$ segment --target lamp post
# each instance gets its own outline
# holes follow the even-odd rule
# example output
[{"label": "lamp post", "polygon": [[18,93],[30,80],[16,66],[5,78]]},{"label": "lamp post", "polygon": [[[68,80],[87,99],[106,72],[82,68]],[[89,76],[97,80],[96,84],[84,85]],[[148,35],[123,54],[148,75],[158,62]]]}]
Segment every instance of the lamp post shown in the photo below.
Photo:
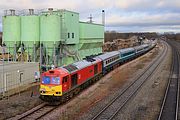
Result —
[{"label": "lamp post", "polygon": [[4,85],[3,92],[3,96],[5,96],[5,85],[4,72],[4,60],[5,56],[4,55],[5,51],[5,47],[3,45],[2,47],[2,54],[3,56],[2,67],[3,65],[2,69],[3,79],[3,84],[4,82],[3,87]]},{"label": "lamp post", "polygon": [[20,87],[21,85],[23,72],[19,70],[17,71],[19,74],[19,85],[18,83],[19,87],[18,85],[19,91],[19,97],[20,95]]}]

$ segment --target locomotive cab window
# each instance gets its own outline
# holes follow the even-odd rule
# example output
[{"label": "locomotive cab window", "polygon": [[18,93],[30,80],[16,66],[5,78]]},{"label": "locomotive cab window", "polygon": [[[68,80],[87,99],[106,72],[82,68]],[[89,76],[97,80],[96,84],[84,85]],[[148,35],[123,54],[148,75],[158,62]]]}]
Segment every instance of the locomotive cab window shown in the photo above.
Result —
[{"label": "locomotive cab window", "polygon": [[52,84],[60,84],[60,77],[52,77]]},{"label": "locomotive cab window", "polygon": [[62,83],[64,83],[68,81],[68,76],[64,76],[66,77],[63,77],[63,79]]},{"label": "locomotive cab window", "polygon": [[50,78],[49,76],[45,76],[43,77],[42,78],[42,84],[50,84],[51,83]]}]

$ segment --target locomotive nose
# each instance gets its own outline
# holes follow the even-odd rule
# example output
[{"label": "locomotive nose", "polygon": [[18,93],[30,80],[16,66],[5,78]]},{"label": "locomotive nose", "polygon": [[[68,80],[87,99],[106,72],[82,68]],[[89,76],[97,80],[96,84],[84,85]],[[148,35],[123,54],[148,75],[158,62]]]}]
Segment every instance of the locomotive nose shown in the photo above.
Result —
[{"label": "locomotive nose", "polygon": [[44,86],[46,85],[41,85],[40,92],[41,95],[56,96],[62,96],[62,85],[54,86],[46,86],[48,85]]}]

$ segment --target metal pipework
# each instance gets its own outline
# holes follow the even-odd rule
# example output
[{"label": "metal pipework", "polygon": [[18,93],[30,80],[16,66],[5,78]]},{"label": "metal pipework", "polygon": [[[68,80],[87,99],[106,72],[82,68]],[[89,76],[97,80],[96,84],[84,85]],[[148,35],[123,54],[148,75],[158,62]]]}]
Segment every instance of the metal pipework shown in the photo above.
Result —
[{"label": "metal pipework", "polygon": [[9,10],[11,14],[9,15],[14,16],[15,14],[15,10],[13,9],[11,9]]},{"label": "metal pipework", "polygon": [[33,15],[34,13],[34,9],[29,9],[29,15]]},{"label": "metal pipework", "polygon": [[53,12],[53,8],[48,8],[49,13],[52,14]]}]

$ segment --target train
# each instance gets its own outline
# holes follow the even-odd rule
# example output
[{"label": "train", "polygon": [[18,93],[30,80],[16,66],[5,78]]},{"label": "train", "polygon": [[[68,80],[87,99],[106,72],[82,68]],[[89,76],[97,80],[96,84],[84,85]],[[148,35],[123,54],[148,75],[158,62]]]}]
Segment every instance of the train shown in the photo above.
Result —
[{"label": "train", "polygon": [[87,57],[84,59],[80,61],[64,66],[53,69],[52,69],[41,74],[40,87],[40,97],[43,101],[51,103],[55,102],[59,102],[61,103],[65,102],[70,99],[89,86],[94,83],[105,75],[109,72],[123,64],[136,58],[146,53],[152,49],[156,46],[157,42],[151,42],[147,44],[143,44],[139,46],[129,48],[121,49],[117,51],[108,52],[103,54],[91,57]]}]

